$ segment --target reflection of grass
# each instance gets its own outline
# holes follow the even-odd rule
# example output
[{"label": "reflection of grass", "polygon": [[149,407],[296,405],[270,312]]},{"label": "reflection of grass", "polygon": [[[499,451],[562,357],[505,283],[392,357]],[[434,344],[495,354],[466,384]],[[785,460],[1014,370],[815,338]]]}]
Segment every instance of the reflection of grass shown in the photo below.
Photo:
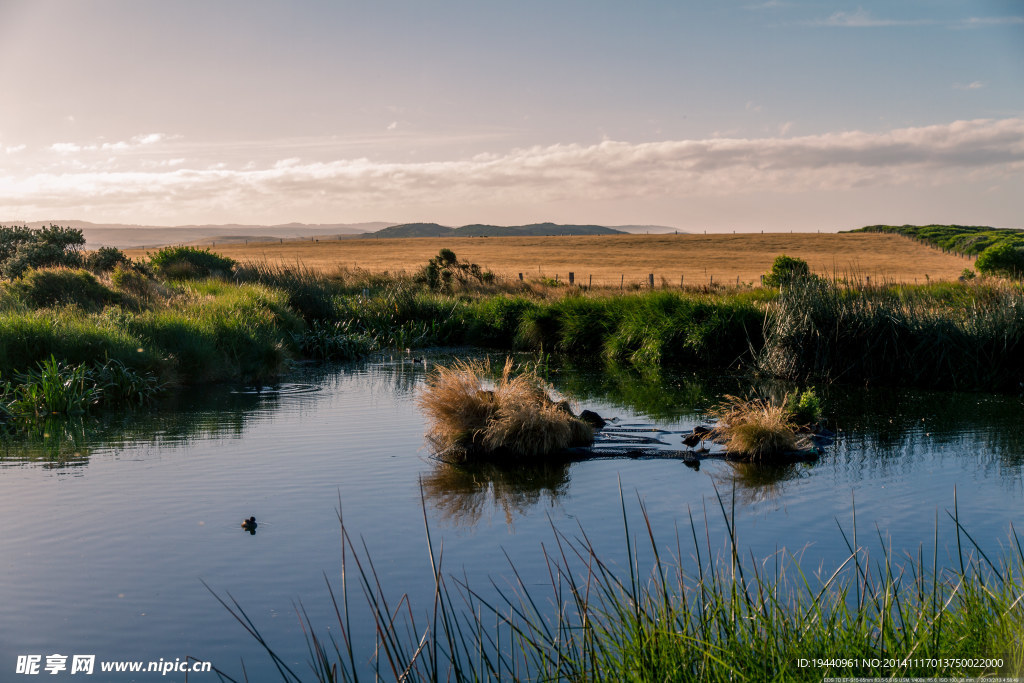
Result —
[{"label": "reflection of grass", "polygon": [[60,465],[85,464],[91,451],[88,445],[86,419],[81,416],[50,416],[42,419],[27,418],[14,420],[6,425],[5,434],[0,439],[4,453],[3,460],[15,460],[42,461]]},{"label": "reflection of grass", "polygon": [[174,392],[151,408],[110,411],[97,416],[84,415],[13,418],[0,425],[0,462],[37,462],[56,467],[84,465],[97,449],[124,449],[143,444],[167,444],[184,443],[199,439],[240,437],[257,407],[268,408],[276,398],[272,394],[262,396],[233,394],[226,388],[207,388],[201,392]]},{"label": "reflection of grass", "polygon": [[563,372],[558,373],[554,378],[557,387],[560,391],[581,401],[590,401],[598,399],[626,407],[634,412],[647,415],[657,420],[675,420],[681,416],[701,412],[711,404],[714,395],[708,380],[692,375],[666,372],[653,368],[646,368],[642,372],[634,368],[615,363],[600,366],[579,366],[568,364]]},{"label": "reflection of grass", "polygon": [[523,467],[502,467],[491,464],[455,465],[441,463],[421,480],[424,497],[448,519],[455,524],[475,525],[486,513],[491,506],[499,507],[503,511],[507,525],[511,526],[514,516],[522,514],[529,508],[546,499],[553,501],[564,493],[568,485],[568,464],[551,464]]},{"label": "reflection of grass", "polygon": [[[506,590],[492,584],[492,598],[468,585],[467,579],[447,576],[427,530],[427,540],[434,589],[430,605],[412,605],[407,594],[392,602],[368,553],[359,553],[342,522],[342,591],[330,594],[338,622],[330,639],[322,640],[304,612],[300,616],[317,681],[353,681],[373,672],[399,680],[698,680],[705,681],[766,680],[807,681],[878,674],[879,668],[863,662],[875,658],[896,660],[884,672],[893,678],[1019,675],[1024,671],[1024,645],[1018,636],[1024,624],[1024,551],[1015,535],[1010,556],[992,562],[961,526],[953,511],[957,549],[968,546],[954,569],[938,568],[938,526],[931,559],[922,553],[902,564],[883,540],[880,559],[858,543],[856,526],[851,535],[841,532],[850,552],[831,574],[805,574],[794,556],[783,551],[761,563],[744,561],[725,504],[720,500],[729,542],[724,555],[713,556],[709,530],[698,531],[691,516],[693,566],[663,554],[645,512],[646,561],[641,559],[624,510],[626,567],[619,571],[584,535],[573,539],[555,530],[555,542],[544,554],[549,585],[541,590],[511,567],[515,582]],[[218,599],[269,653],[284,681],[299,681],[299,676],[275,652],[237,602]],[[358,583],[368,603],[372,627],[360,620],[354,631],[348,580]],[[370,631],[376,636],[364,649],[352,636]],[[963,659],[1000,658],[974,668]],[[839,660],[811,668],[800,660]]]},{"label": "reflection of grass", "polygon": [[806,464],[788,464],[776,465],[726,460],[724,464],[732,470],[728,475],[715,477],[719,481],[730,486],[734,486],[738,497],[747,504],[763,500],[773,500],[782,494],[783,483],[796,478],[800,476],[798,467],[807,467]]}]

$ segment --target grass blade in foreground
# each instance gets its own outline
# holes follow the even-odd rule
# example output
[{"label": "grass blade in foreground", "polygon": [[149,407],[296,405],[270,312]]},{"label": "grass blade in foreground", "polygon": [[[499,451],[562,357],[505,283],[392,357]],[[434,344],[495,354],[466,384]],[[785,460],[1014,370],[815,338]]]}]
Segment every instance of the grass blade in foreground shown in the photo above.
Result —
[{"label": "grass blade in foreground", "polygon": [[[802,570],[795,556],[783,551],[763,560],[742,562],[728,508],[719,501],[726,520],[728,555],[702,558],[693,518],[693,559],[665,559],[641,502],[647,532],[636,538],[627,532],[629,568],[624,574],[600,556],[584,533],[574,538],[554,529],[557,553],[544,552],[552,593],[528,589],[513,565],[514,586],[504,589],[493,582],[484,590],[442,575],[440,556],[429,550],[435,589],[431,605],[413,605],[403,594],[391,609],[369,554],[358,555],[342,522],[345,562],[353,561],[373,622],[365,627],[376,632],[374,648],[354,654],[347,636],[334,662],[303,611],[298,617],[317,661],[312,667],[316,680],[509,680],[821,680],[823,676],[862,677],[974,677],[1024,674],[1024,584],[1024,551],[1011,529],[1013,553],[993,563],[976,544],[961,568],[939,570],[934,559],[929,567],[922,552],[901,562],[883,542],[881,557],[873,561],[867,548],[858,546],[827,576],[811,576]],[[285,680],[295,680],[238,606],[221,601],[272,656]],[[645,536],[651,549],[649,566],[642,565],[633,549]],[[347,596],[337,613],[343,634],[351,634]],[[953,514],[958,537],[963,531]]]}]

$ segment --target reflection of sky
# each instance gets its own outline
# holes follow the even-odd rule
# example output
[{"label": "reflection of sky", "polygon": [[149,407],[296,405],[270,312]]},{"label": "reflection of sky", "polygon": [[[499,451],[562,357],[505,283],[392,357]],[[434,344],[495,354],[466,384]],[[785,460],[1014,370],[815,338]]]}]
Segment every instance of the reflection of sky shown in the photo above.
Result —
[{"label": "reflection of sky", "polygon": [[[1022,447],[1012,417],[1020,412],[1020,398],[829,390],[824,397],[840,436],[819,462],[775,471],[745,470],[721,461],[705,461],[697,473],[677,461],[603,459],[542,471],[449,473],[429,459],[423,438],[425,425],[412,400],[423,369],[390,362],[319,376],[312,370],[294,381],[321,385],[320,392],[258,396],[229,394],[208,397],[222,412],[200,399],[182,399],[180,407],[103,424],[100,438],[89,436],[83,465],[56,468],[48,459],[6,460],[0,470],[0,534],[0,601],[19,630],[0,639],[0,661],[24,652],[95,652],[112,658],[163,657],[185,651],[233,671],[239,656],[261,661],[248,637],[212,599],[199,580],[235,596],[274,643],[299,663],[306,657],[292,602],[301,598],[316,623],[326,626],[331,617],[322,573],[337,580],[341,548],[336,513],[339,504],[354,543],[366,542],[384,584],[422,599],[430,595],[422,494],[436,550],[443,544],[444,567],[484,587],[489,575],[501,585],[510,578],[506,552],[531,586],[547,582],[539,544],[552,548],[552,526],[573,537],[584,531],[609,563],[624,567],[622,492],[631,532],[646,534],[639,503],[645,506],[657,539],[672,554],[692,555],[691,513],[703,551],[725,552],[724,523],[716,492],[730,515],[734,490],[740,547],[764,558],[782,547],[802,552],[809,570],[846,554],[837,523],[849,532],[855,500],[860,542],[877,550],[876,523],[898,554],[930,547],[938,515],[941,563],[956,549],[948,516],[956,486],[961,522],[990,551],[1006,540],[1008,521],[1020,522]],[[650,422],[638,405],[626,408],[604,387],[594,402],[580,389],[575,395],[580,404],[637,423]],[[253,514],[260,523],[255,537],[239,529],[239,522]],[[691,428],[698,416],[686,411],[675,417],[675,429]],[[588,380],[564,378],[579,390]]]}]

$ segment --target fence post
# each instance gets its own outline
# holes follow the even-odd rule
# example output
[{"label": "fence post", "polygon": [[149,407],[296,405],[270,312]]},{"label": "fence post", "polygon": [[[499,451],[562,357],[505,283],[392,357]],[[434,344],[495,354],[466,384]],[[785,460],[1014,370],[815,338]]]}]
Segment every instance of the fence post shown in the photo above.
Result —
[{"label": "fence post", "polygon": [[588,290],[592,289],[592,274],[590,274],[589,279]]},{"label": "fence post", "polygon": [[620,277],[620,290],[621,292],[624,286],[624,274],[621,274]]},{"label": "fence post", "polygon": [[523,273],[519,271],[518,276],[520,281],[522,282],[524,279]]},{"label": "fence post", "polygon": [[654,287],[654,274],[650,273],[648,277],[649,285],[652,290]]},{"label": "fence post", "polygon": [[570,271],[569,274],[569,284],[572,285],[574,284],[574,272]]}]

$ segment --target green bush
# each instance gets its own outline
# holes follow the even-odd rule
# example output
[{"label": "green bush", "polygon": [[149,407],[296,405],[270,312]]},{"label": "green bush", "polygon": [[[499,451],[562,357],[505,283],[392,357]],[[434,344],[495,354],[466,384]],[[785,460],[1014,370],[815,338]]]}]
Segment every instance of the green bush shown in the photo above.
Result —
[{"label": "green bush", "polygon": [[802,392],[795,392],[787,396],[786,409],[795,424],[801,426],[811,425],[820,421],[822,414],[821,401],[811,387]]},{"label": "green bush", "polygon": [[130,264],[130,260],[123,252],[116,248],[112,247],[101,247],[101,248],[85,257],[84,262],[86,268],[95,273],[104,273],[112,271],[119,265]]},{"label": "green bush", "polygon": [[0,268],[4,277],[11,279],[17,278],[30,268],[38,268],[62,266],[76,268],[83,264],[83,259],[79,250],[86,243],[81,230],[52,225],[36,230],[25,227],[0,227]]},{"label": "green bush", "polygon": [[110,277],[111,283],[116,290],[140,297],[148,297],[150,281],[148,277],[143,273],[129,265],[122,263],[118,263],[114,268]]},{"label": "green bush", "polygon": [[455,285],[465,285],[474,280],[480,284],[493,282],[494,277],[493,273],[482,269],[478,264],[459,262],[454,252],[444,247],[421,270],[416,277],[417,282],[425,283],[431,290],[451,291]]},{"label": "green bush", "polygon": [[208,249],[201,249],[185,246],[163,247],[155,254],[149,255],[150,263],[157,273],[171,280],[180,279],[194,279],[229,274],[237,263],[232,259],[212,252]]},{"label": "green bush", "polygon": [[9,288],[30,307],[39,308],[73,304],[88,310],[97,310],[108,304],[117,302],[119,298],[117,294],[100,283],[92,273],[82,269],[53,268],[49,269],[30,270]]},{"label": "green bush", "polygon": [[780,255],[775,258],[772,268],[764,277],[764,286],[776,287],[793,282],[795,280],[806,278],[810,276],[809,264],[802,259]]},{"label": "green bush", "polygon": [[975,262],[975,266],[980,273],[987,275],[998,275],[1015,278],[1021,278],[1024,274],[1024,250],[1015,246],[1011,242],[1004,241],[989,247],[982,252]]}]

